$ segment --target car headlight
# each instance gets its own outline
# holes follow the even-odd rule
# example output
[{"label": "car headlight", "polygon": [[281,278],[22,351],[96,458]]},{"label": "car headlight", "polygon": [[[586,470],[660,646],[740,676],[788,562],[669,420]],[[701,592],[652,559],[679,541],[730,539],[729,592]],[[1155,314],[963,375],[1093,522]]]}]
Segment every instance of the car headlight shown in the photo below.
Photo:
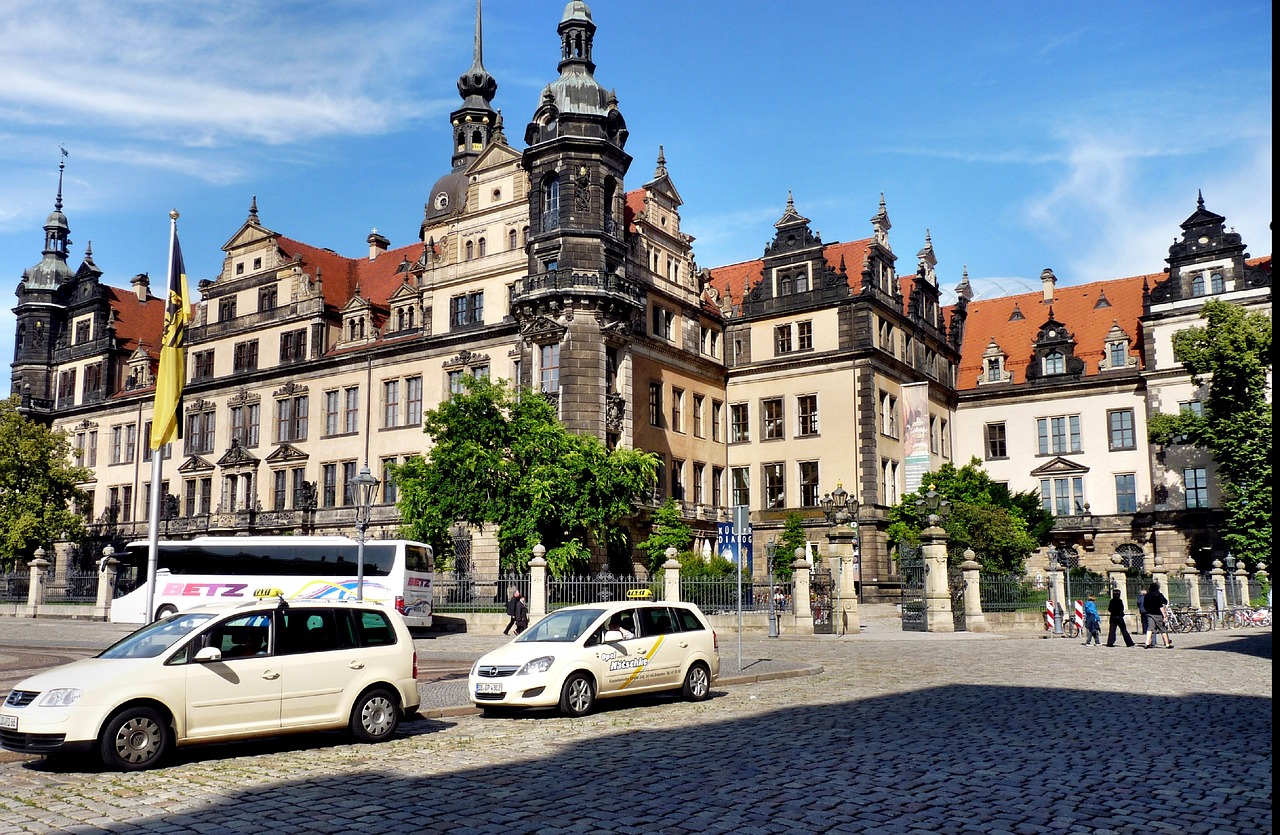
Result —
[{"label": "car headlight", "polygon": [[544,673],[551,667],[554,662],[554,656],[544,656],[532,660],[526,663],[517,671],[516,675],[535,674]]},{"label": "car headlight", "polygon": [[60,688],[51,690],[45,693],[39,702],[39,706],[50,707],[64,707],[73,705],[79,701],[83,694],[82,690],[75,688]]}]

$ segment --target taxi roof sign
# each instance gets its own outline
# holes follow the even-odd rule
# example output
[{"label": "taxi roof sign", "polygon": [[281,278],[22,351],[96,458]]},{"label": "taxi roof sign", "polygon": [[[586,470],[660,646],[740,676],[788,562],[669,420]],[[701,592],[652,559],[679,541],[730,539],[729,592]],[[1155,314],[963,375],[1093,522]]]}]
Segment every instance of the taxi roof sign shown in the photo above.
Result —
[{"label": "taxi roof sign", "polygon": [[647,600],[652,598],[652,591],[649,589],[632,589],[627,591],[627,599],[636,600]]}]

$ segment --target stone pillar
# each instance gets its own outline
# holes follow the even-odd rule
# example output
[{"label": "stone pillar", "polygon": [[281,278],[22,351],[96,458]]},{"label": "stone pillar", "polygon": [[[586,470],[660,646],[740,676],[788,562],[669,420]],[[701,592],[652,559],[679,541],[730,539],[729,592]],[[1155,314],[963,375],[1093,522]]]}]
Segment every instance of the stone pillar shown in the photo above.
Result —
[{"label": "stone pillar", "polygon": [[805,635],[813,635],[813,628],[812,603],[810,597],[810,575],[812,566],[807,557],[807,553],[805,547],[799,547],[794,550],[793,575],[793,609],[796,634]]},{"label": "stone pillar", "polygon": [[1199,583],[1199,573],[1196,567],[1194,558],[1188,557],[1182,575],[1188,586],[1189,604],[1190,608],[1194,611],[1198,611],[1201,607]]},{"label": "stone pillar", "polygon": [[108,545],[104,550],[104,555],[98,564],[98,581],[97,594],[94,612],[94,619],[105,621],[109,620],[110,609],[113,598],[117,573],[119,562],[112,556],[114,549]]},{"label": "stone pillar", "polygon": [[33,559],[29,563],[29,585],[27,605],[25,611],[20,613],[20,617],[36,618],[40,607],[44,602],[45,589],[44,584],[46,570],[50,564],[45,558],[46,551],[40,546],[35,552]]},{"label": "stone pillar", "polygon": [[1235,572],[1235,579],[1237,586],[1238,594],[1238,598],[1243,606],[1251,606],[1249,587],[1249,576],[1243,560],[1241,559]]},{"label": "stone pillar", "polygon": [[980,575],[981,565],[976,561],[974,552],[970,549],[966,549],[964,553],[964,561],[960,567],[963,573],[964,587],[964,608],[966,629],[970,632],[984,632],[988,629],[983,611],[981,607],[980,590]]},{"label": "stone pillar", "polygon": [[1163,560],[1161,556],[1157,555],[1153,558],[1153,570],[1152,577],[1154,583],[1158,584],[1161,593],[1166,599],[1170,599],[1168,579],[1168,574],[1166,570],[1163,566]]},{"label": "stone pillar", "polygon": [[[1267,588],[1268,578],[1268,573],[1265,571],[1266,565],[1265,563],[1258,563],[1255,575],[1255,580],[1259,585],[1260,588]],[[1265,605],[1270,605],[1270,597],[1268,592],[1267,601]]]},{"label": "stone pillar", "polygon": [[680,573],[681,565],[676,558],[677,551],[674,547],[670,547],[664,552],[667,558],[662,567],[664,575],[664,600],[668,602],[677,602],[681,601],[680,592],[681,588],[680,581]]},{"label": "stone pillar", "polygon": [[947,537],[945,532],[939,525],[932,525],[921,532],[925,565],[925,579],[927,632],[953,632],[954,628],[949,587],[946,545]]},{"label": "stone pillar", "polygon": [[1054,634],[1061,634],[1065,628],[1065,620],[1072,615],[1069,610],[1070,602],[1066,600],[1064,571],[1051,568],[1049,572],[1049,578],[1051,593],[1051,599],[1055,606]]},{"label": "stone pillar", "polygon": [[828,553],[832,566],[833,579],[837,585],[837,599],[833,615],[837,619],[833,622],[840,634],[859,633],[860,629],[855,582],[857,562],[858,535],[855,529],[847,525],[835,525],[828,532]]},{"label": "stone pillar", "polygon": [[528,606],[531,619],[544,617],[547,613],[547,563],[545,559],[546,548],[538,543],[533,549],[534,556],[529,562],[530,582]]},{"label": "stone pillar", "polygon": [[[1119,589],[1122,601],[1125,601],[1127,609],[1127,580],[1123,563],[1123,557],[1118,553],[1114,553],[1110,559],[1112,564],[1108,571],[1109,587],[1114,590]],[[1111,596],[1109,593],[1108,598],[1108,605]]]},{"label": "stone pillar", "polygon": [[1212,563],[1213,567],[1210,572],[1211,580],[1214,587],[1215,598],[1214,605],[1214,610],[1217,614],[1221,623],[1222,614],[1227,606],[1226,589],[1226,574],[1221,561],[1216,559]]},{"label": "stone pillar", "polygon": [[54,542],[54,548],[53,585],[56,587],[67,588],[67,578],[76,550],[75,544],[66,540]]}]

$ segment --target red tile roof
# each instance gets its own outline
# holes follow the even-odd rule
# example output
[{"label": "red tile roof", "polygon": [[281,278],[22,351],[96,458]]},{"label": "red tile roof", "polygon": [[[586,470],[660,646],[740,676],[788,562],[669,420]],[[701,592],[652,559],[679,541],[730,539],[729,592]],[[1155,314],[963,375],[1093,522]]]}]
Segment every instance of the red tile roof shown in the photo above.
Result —
[{"label": "red tile roof", "polygon": [[[711,283],[723,298],[727,298],[734,304],[740,304],[744,296],[763,276],[763,258],[711,268]],[[860,292],[862,267],[873,239],[869,238],[848,242],[838,242],[825,245],[823,249],[824,258],[832,268],[838,270],[843,257],[847,271],[849,288],[855,293]],[[899,275],[900,286],[904,296],[909,294],[913,274]]]},{"label": "red tile roof", "polygon": [[122,349],[129,353],[133,352],[141,342],[151,357],[158,358],[165,311],[165,302],[163,298],[152,297],[141,303],[134,292],[103,285],[108,294],[110,307],[114,314],[114,329]]}]

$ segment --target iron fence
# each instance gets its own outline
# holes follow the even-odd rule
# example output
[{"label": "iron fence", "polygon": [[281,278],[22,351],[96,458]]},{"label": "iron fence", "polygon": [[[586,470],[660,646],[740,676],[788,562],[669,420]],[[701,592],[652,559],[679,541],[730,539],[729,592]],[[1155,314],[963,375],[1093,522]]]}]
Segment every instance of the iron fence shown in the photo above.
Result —
[{"label": "iron fence", "polygon": [[30,574],[28,570],[0,575],[0,600],[7,602],[26,602],[28,595]]},{"label": "iron fence", "polygon": [[446,572],[436,572],[433,577],[433,611],[439,613],[485,612],[505,613],[512,588],[519,589],[527,599],[530,579],[528,574],[511,573],[497,574],[485,574]]},{"label": "iron fence", "polygon": [[100,574],[95,570],[76,572],[69,572],[63,577],[53,576],[46,580],[45,589],[45,603],[64,602],[95,602]]},{"label": "iron fence", "polygon": [[979,588],[982,612],[1043,611],[1049,594],[1048,584],[1042,581],[1038,582],[1021,574],[996,574],[984,573],[980,575]]},{"label": "iron fence", "polygon": [[[681,600],[695,604],[706,614],[724,614],[738,611],[738,586],[736,578],[681,577]],[[789,612],[793,610],[793,586],[791,581],[779,579],[772,583],[758,580],[742,584],[742,610],[748,612],[768,612],[772,605],[778,612]]]},{"label": "iron fence", "polygon": [[652,600],[664,600],[663,576],[661,572],[650,577],[646,576],[616,575],[607,570],[592,576],[549,577],[547,583],[547,607],[549,611],[568,606],[624,600],[630,597]]}]

